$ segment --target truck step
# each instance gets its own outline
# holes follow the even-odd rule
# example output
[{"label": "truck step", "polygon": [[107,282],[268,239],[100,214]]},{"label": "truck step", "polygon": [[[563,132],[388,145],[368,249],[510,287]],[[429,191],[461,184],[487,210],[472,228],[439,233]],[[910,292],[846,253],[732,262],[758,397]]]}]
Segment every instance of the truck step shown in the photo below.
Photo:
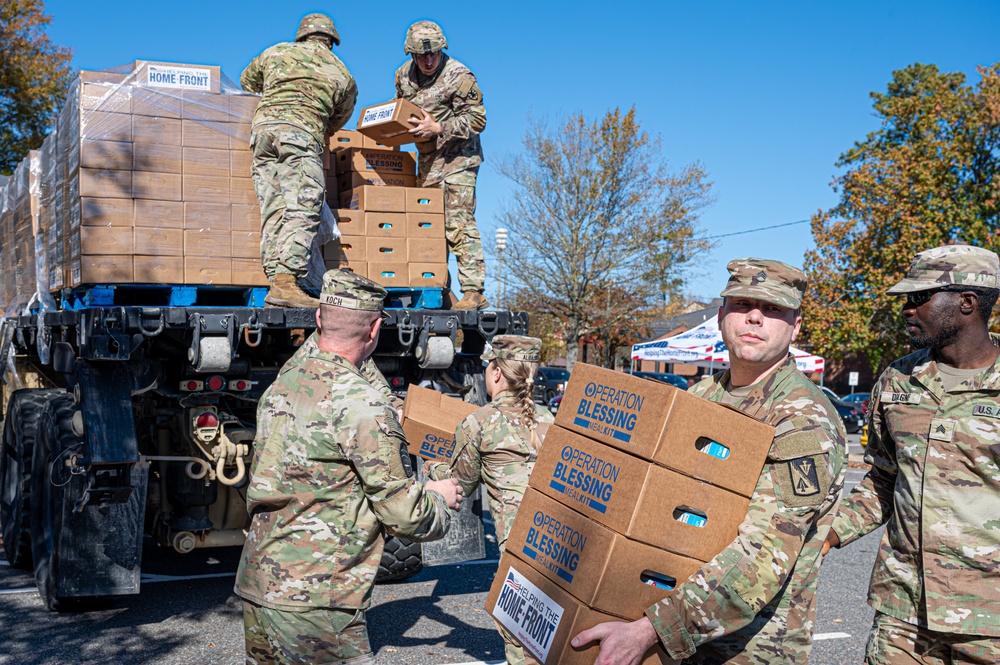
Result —
[{"label": "truck step", "polygon": [[404,288],[394,287],[386,289],[388,293],[387,298],[388,302],[387,307],[392,308],[435,309],[442,309],[444,300],[444,288]]},{"label": "truck step", "polygon": [[114,306],[173,307],[199,306],[204,307],[265,307],[264,298],[268,290],[266,287],[252,287],[209,285],[118,284],[80,285],[61,292],[60,301],[62,310],[78,310],[91,307]]}]

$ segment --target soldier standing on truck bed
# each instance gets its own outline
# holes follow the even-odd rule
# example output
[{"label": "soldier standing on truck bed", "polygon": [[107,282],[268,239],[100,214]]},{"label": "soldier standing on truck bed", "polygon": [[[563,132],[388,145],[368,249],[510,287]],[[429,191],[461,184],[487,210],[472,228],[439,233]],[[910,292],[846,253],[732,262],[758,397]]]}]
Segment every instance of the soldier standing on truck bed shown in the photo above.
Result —
[{"label": "soldier standing on truck bed", "polygon": [[370,280],[342,269],[324,274],[316,332],[285,365],[259,402],[254,454],[246,500],[252,520],[238,571],[235,592],[243,599],[247,663],[331,663],[374,664],[365,618],[384,543],[383,531],[420,542],[442,538],[450,524],[449,508],[457,510],[462,502],[461,487],[452,479],[420,483],[407,475],[401,453],[407,441],[382,389],[369,383],[359,369],[377,345],[385,290]]},{"label": "soldier standing on truck bed", "polygon": [[425,187],[440,187],[444,191],[445,227],[449,251],[456,256],[461,290],[464,295],[454,309],[483,309],[489,305],[485,298],[485,264],[480,234],[475,221],[477,173],[483,159],[479,135],[486,126],[486,113],[481,92],[474,75],[467,67],[442,52],[448,45],[440,27],[431,21],[419,21],[409,26],[404,43],[404,53],[412,56],[411,61],[404,64],[395,73],[396,96],[412,102],[425,111],[420,121],[410,120],[415,126],[410,132],[418,139],[419,163],[418,185]]},{"label": "soldier standing on truck bed", "polygon": [[730,354],[730,369],[698,382],[689,392],[715,402],[723,403],[775,427],[776,433],[737,538],[664,599],[646,610],[644,618],[631,623],[605,622],[573,638],[574,646],[598,640],[602,643],[595,665],[636,664],[658,640],[671,657],[690,664],[799,665],[807,662],[811,646],[821,552],[842,492],[846,462],[846,432],[837,412],[820,390],[798,370],[789,349],[801,326],[800,306],[807,278],[800,269],[777,261],[748,258],[729,262],[730,281],[720,295],[725,299],[719,311],[719,325]]},{"label": "soldier standing on truck bed", "polygon": [[311,247],[318,228],[325,195],[325,176],[322,161],[324,135],[341,129],[353,112],[357,95],[356,83],[345,65],[331,51],[334,44],[339,45],[340,39],[332,19],[322,14],[310,14],[301,21],[294,43],[281,43],[267,49],[253,60],[242,73],[240,83],[244,90],[263,94],[253,120],[251,147],[253,154],[252,177],[261,212],[261,259],[271,287],[264,302],[277,307],[318,307],[318,301],[302,291],[296,280],[307,275]]},{"label": "soldier standing on truck bed", "polygon": [[834,547],[845,546],[886,524],[871,578],[868,601],[876,611],[867,647],[866,664],[945,664],[1000,663],[1000,447],[997,434],[1000,414],[1000,337],[989,333],[990,314],[1000,294],[1000,260],[993,251],[966,245],[949,245],[917,253],[905,278],[886,292],[903,298],[901,310],[914,352],[891,363],[879,378],[871,396],[869,438],[864,459],[872,468],[845,499],[826,541]]}]

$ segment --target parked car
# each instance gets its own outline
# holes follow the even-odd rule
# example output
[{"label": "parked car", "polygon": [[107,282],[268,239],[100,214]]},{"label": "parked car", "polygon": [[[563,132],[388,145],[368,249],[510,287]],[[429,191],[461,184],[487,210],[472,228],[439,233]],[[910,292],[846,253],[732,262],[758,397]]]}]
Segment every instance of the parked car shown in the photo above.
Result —
[{"label": "parked car", "polygon": [[548,404],[553,397],[562,393],[565,389],[566,384],[569,380],[570,374],[566,369],[555,367],[538,367],[534,381],[534,396],[537,401],[541,401],[544,404]]},{"label": "parked car", "polygon": [[845,426],[847,433],[851,434],[860,432],[865,423],[865,416],[863,408],[856,402],[851,403],[846,401],[831,390],[824,386],[819,386],[821,390],[828,397],[840,416]]},{"label": "parked car", "polygon": [[860,406],[863,413],[867,414],[868,403],[871,396],[870,392],[855,392],[847,395],[842,398],[843,401],[850,404],[856,404]]},{"label": "parked car", "polygon": [[550,400],[547,405],[550,412],[556,416],[563,397],[562,393],[561,395],[557,395]]},{"label": "parked car", "polygon": [[687,380],[683,377],[675,374],[659,372],[636,371],[629,373],[637,377],[653,380],[668,384],[683,390],[687,390],[688,386]]}]

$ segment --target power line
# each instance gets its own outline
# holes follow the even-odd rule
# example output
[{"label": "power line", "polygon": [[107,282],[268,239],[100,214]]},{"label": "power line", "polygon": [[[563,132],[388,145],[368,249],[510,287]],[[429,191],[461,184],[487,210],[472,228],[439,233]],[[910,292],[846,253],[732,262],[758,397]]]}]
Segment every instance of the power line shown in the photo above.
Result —
[{"label": "power line", "polygon": [[740,235],[780,228],[799,224],[808,223],[809,219],[758,228],[740,231],[706,237],[700,238],[704,240],[716,239]]}]

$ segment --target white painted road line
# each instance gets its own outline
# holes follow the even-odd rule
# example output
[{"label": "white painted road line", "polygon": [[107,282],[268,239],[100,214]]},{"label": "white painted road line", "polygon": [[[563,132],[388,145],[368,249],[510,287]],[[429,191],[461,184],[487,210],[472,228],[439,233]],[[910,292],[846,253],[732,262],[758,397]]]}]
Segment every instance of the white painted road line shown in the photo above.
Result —
[{"label": "white painted road line", "polygon": [[813,641],[836,639],[840,639],[852,637],[849,634],[841,632],[832,632],[830,633],[815,634],[813,637]]},{"label": "white painted road line", "polygon": [[33,587],[28,588],[6,589],[0,590],[0,595],[9,595],[18,594],[33,593],[37,593],[37,588]]}]

